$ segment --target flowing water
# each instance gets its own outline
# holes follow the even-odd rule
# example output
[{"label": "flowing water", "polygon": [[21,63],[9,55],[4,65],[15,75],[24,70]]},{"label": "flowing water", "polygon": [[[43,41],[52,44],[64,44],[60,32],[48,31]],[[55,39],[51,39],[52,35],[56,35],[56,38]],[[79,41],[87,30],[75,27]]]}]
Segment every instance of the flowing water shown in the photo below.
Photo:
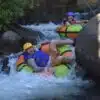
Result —
[{"label": "flowing water", "polygon": [[[66,78],[56,78],[52,76],[50,76],[46,77],[35,74],[23,73],[25,72],[18,73],[15,71],[16,67],[15,62],[16,64],[17,57],[14,56],[14,54],[11,54],[9,57],[9,63],[8,65],[11,69],[10,74],[9,76],[5,75],[2,73],[0,76],[0,100],[54,100],[56,98],[58,100],[67,100],[65,99],[71,100],[75,100],[75,96],[80,95],[84,95],[85,91],[85,89],[89,88],[91,86],[91,82],[87,80],[82,80],[82,78],[80,77],[76,77],[75,73],[74,64],[73,66],[70,73],[69,74]],[[44,35],[50,39],[57,38],[59,38],[58,34],[56,34],[54,30],[55,30],[58,25],[52,24],[54,23],[51,23],[47,24],[41,24],[37,26],[35,25],[28,25],[23,27],[25,27],[33,29],[40,30]]]}]

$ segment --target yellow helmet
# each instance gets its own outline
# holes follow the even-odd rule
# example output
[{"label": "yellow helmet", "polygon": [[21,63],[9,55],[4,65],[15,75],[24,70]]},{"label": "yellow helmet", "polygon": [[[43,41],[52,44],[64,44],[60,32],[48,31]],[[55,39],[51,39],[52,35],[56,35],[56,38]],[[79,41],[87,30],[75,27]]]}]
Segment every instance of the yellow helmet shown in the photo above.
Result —
[{"label": "yellow helmet", "polygon": [[23,49],[24,51],[32,47],[33,47],[32,43],[28,42],[23,45]]}]

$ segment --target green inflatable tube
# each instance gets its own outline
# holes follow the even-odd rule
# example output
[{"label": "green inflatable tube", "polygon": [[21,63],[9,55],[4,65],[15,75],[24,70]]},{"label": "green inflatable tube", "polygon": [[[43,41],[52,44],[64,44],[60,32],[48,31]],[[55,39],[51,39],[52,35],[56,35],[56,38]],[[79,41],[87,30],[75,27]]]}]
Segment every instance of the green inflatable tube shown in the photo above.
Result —
[{"label": "green inflatable tube", "polygon": [[69,25],[67,29],[67,32],[79,32],[84,28],[79,24],[75,24],[73,25]]},{"label": "green inflatable tube", "polygon": [[65,33],[59,33],[59,35],[61,38],[66,37]]},{"label": "green inflatable tube", "polygon": [[31,67],[26,64],[22,64],[18,67],[17,71],[22,72],[34,73],[32,72],[34,71],[32,67]]},{"label": "green inflatable tube", "polygon": [[[62,64],[58,66],[55,66],[54,68],[55,72],[54,70],[54,75],[57,77],[63,77],[67,76],[70,70],[71,69],[67,68],[69,67],[63,64]],[[35,72],[32,67],[28,66],[29,65],[23,64],[22,65],[21,64],[17,70],[20,72],[32,73]],[[22,66],[24,65],[24,67]]]},{"label": "green inflatable tube", "polygon": [[70,70],[68,67],[68,66],[62,64],[62,65],[57,66],[53,67],[55,68],[55,72],[54,73],[56,77],[63,77],[67,76]]},{"label": "green inflatable tube", "polygon": [[33,73],[33,69],[31,67],[27,66],[26,66],[20,71],[23,72]]}]

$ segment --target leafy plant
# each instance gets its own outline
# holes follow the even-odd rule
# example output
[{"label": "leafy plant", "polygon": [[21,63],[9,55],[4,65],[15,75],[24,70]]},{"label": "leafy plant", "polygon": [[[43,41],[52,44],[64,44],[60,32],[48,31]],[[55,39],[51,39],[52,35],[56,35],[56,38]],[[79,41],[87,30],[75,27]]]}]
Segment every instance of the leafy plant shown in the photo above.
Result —
[{"label": "leafy plant", "polygon": [[24,12],[24,8],[26,7],[30,7],[29,6],[31,2],[32,1],[34,0],[0,0],[0,31],[1,29],[1,28],[10,23],[17,18],[21,16],[23,16]]}]

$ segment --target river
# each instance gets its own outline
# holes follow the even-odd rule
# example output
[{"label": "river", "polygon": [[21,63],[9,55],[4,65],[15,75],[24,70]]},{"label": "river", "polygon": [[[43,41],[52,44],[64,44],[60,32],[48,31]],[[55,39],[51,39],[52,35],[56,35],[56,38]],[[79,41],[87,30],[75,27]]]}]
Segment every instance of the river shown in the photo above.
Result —
[{"label": "river", "polygon": [[[22,72],[21,73],[17,73],[15,70],[15,63],[17,59],[14,55],[15,54],[11,54],[9,57],[9,65],[11,69],[9,77],[8,75],[0,74],[0,99],[3,100],[77,100],[87,100],[88,97],[88,100],[92,100],[91,98],[94,90],[98,93],[97,89],[94,88],[94,83],[88,80],[82,80],[82,77],[80,76],[77,77],[75,74],[75,71],[74,66],[71,70],[71,71],[67,77],[63,78],[56,78],[52,76],[46,77],[35,74],[30,74]],[[41,24],[37,26],[35,25],[27,25],[23,26],[25,27],[41,31],[46,37],[46,39],[50,39],[49,40],[57,38],[58,40],[59,36],[55,31],[55,30],[58,25],[56,25],[52,23],[47,23],[49,24]],[[86,95],[87,93],[87,97]]]}]

